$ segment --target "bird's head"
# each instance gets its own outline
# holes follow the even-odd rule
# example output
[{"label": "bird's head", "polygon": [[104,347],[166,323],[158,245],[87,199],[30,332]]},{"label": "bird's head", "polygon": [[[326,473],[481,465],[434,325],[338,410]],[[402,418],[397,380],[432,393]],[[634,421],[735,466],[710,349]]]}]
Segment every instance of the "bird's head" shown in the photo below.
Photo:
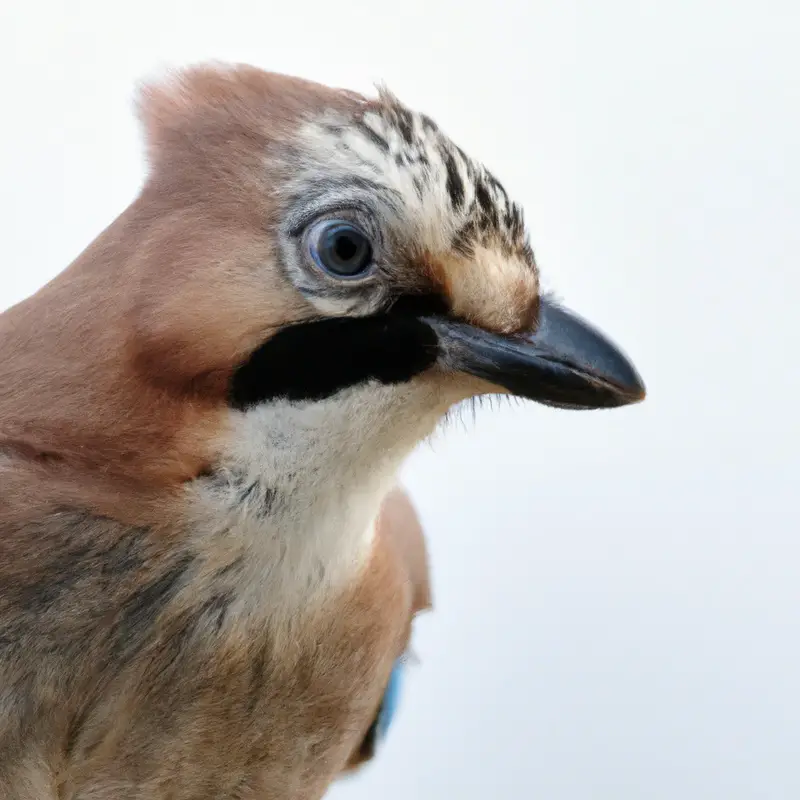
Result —
[{"label": "bird's head", "polygon": [[[438,387],[445,403],[484,393],[509,393],[541,403],[585,409],[625,405],[642,399],[645,389],[633,366],[614,344],[591,325],[541,295],[537,268],[520,209],[493,175],[453,143],[428,116],[410,110],[384,90],[374,99],[248,68],[201,68],[180,74],[170,81],[144,88],[140,108],[147,132],[153,169],[144,194],[171,244],[159,243],[157,292],[142,307],[155,351],[182,362],[165,371],[173,379],[217,372],[207,359],[218,348],[222,369],[234,353],[236,367],[227,385],[232,405],[245,409],[274,399],[318,401],[359,385],[402,385],[420,378]],[[163,255],[173,252],[183,246],[183,269],[165,276]],[[206,334],[188,343],[186,332],[203,330]]]},{"label": "bird's head", "polygon": [[[4,379],[18,387],[0,400],[6,431],[27,452],[59,452],[61,459],[171,482],[201,475],[218,457],[219,430],[252,411],[271,410],[271,421],[239,429],[240,439],[262,437],[264,429],[326,429],[361,453],[366,470],[375,454],[393,449],[398,457],[428,434],[451,405],[480,394],[505,393],[551,405],[587,409],[625,405],[642,399],[645,389],[633,365],[607,337],[539,292],[539,276],[520,208],[486,167],[464,153],[428,116],[411,110],[383,90],[375,99],[243,65],[190,68],[141,87],[138,105],[148,151],[149,173],[138,198],[69,267],[38,293],[1,317]],[[315,457],[308,440],[295,437],[293,447]],[[286,408],[316,408],[287,420]],[[375,430],[368,448],[362,432]]]}]

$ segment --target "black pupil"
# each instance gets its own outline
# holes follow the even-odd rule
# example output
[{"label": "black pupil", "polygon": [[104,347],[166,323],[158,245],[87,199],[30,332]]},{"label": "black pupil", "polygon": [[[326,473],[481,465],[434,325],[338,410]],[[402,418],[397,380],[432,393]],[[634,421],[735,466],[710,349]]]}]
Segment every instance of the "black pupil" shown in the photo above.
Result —
[{"label": "black pupil", "polygon": [[371,263],[372,253],[370,243],[364,235],[355,229],[337,227],[329,230],[323,235],[319,250],[319,255],[325,267],[336,274],[352,276],[361,272]]},{"label": "black pupil", "polygon": [[346,235],[340,235],[335,239],[334,250],[337,256],[340,260],[347,261],[353,259],[358,251],[358,244],[351,238]]}]

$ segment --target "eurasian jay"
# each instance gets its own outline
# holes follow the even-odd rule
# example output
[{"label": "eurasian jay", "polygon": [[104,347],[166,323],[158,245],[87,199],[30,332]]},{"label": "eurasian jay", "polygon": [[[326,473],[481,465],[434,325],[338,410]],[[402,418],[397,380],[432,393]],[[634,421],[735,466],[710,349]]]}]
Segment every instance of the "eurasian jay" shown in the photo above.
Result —
[{"label": "eurasian jay", "polygon": [[614,407],[642,399],[644,384],[625,355],[601,333],[542,294],[520,208],[491,173],[452,142],[430,117],[410,109],[384,90],[375,99],[242,65],[191,68],[141,88],[138,106],[148,149],[149,174],[137,198],[72,264],[39,291],[0,316],[0,794],[6,800],[307,800],[321,797],[334,778],[370,759],[390,719],[413,617],[431,604],[423,535],[410,501],[395,487],[400,463],[454,405],[479,395],[501,392],[564,408]]}]

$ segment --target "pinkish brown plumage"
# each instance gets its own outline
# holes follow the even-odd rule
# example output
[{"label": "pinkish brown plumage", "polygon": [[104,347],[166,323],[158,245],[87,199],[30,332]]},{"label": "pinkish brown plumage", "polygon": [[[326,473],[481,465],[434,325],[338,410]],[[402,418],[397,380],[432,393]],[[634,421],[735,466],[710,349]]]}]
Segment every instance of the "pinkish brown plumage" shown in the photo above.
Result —
[{"label": "pinkish brown plumage", "polygon": [[139,102],[151,170],[139,196],[60,276],[0,318],[0,795],[9,800],[318,799],[337,776],[372,756],[365,744],[393,666],[408,645],[413,616],[431,604],[423,535],[409,500],[395,487],[397,468],[454,403],[485,392],[511,392],[549,403],[577,407],[617,406],[642,397],[639,379],[620,353],[596,332],[539,296],[537,271],[519,210],[493,175],[454,145],[427,116],[410,111],[386,92],[373,99],[248,67],[205,66],[143,88]]}]

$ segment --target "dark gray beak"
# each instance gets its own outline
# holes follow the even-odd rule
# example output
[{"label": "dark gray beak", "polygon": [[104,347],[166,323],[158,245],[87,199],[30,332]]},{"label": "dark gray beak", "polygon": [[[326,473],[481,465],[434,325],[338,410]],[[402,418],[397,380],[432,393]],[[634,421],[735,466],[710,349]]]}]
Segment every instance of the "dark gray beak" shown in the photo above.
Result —
[{"label": "dark gray beak", "polygon": [[631,362],[622,351],[601,332],[571,312],[543,299],[541,303],[536,330],[529,334],[509,336],[488,332],[466,323],[431,317],[425,319],[438,333],[441,365],[471,374],[501,387],[510,393],[550,406],[574,409],[593,409],[618,407],[641,401],[645,395],[644,383]]}]

